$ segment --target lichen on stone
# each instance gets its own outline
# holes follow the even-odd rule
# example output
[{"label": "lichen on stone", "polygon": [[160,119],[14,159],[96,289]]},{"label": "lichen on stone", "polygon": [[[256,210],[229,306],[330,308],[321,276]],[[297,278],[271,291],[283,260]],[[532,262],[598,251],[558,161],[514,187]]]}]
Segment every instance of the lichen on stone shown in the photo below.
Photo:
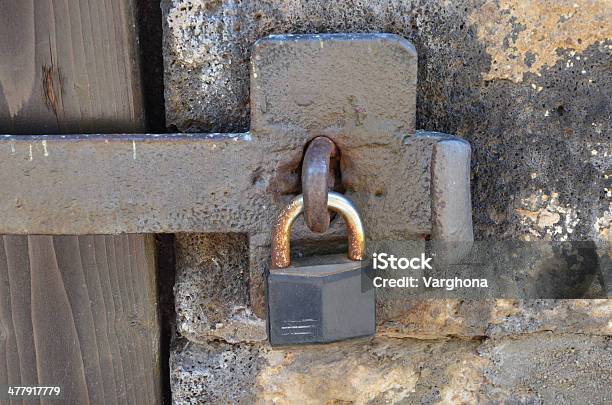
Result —
[{"label": "lichen on stone", "polygon": [[[583,0],[490,0],[471,14],[470,20],[478,29],[478,37],[487,45],[487,51],[491,57],[491,68],[484,76],[485,80],[506,79],[516,82],[522,82],[527,71],[540,76],[543,66],[553,67],[559,58],[558,49],[572,49],[574,54],[585,50],[591,45],[612,37],[612,5],[609,1]],[[568,60],[566,68],[573,68],[573,63]]]},{"label": "lichen on stone", "polygon": [[521,200],[524,208],[516,208],[515,211],[520,217],[523,224],[527,228],[527,233],[521,238],[526,241],[535,240],[550,240],[567,241],[575,229],[580,220],[576,214],[576,208],[567,205],[565,206],[559,204],[559,193],[555,192],[547,194],[539,190],[537,193]]}]

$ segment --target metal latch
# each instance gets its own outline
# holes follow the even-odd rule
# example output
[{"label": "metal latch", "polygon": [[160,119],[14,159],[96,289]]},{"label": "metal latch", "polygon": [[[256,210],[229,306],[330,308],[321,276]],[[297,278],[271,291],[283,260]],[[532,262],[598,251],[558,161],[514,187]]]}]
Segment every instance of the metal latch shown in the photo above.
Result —
[{"label": "metal latch", "polygon": [[[245,134],[215,134],[0,136],[0,190],[0,234],[103,234],[181,232],[241,232],[250,234],[250,297],[253,310],[264,317],[263,273],[269,268],[272,226],[282,207],[295,197],[304,146],[318,135],[331,139],[339,149],[342,189],[360,211],[369,240],[422,238],[426,235],[443,240],[472,240],[469,176],[470,146],[466,141],[445,134],[415,131],[417,56],[414,45],[399,36],[386,34],[275,35],[256,42],[251,56],[251,129]],[[298,226],[295,238],[303,235]]]}]

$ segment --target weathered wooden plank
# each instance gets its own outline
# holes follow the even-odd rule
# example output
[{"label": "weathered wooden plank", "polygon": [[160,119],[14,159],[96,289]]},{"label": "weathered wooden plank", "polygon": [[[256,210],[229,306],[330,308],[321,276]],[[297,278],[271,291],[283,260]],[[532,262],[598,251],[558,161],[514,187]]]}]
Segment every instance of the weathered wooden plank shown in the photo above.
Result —
[{"label": "weathered wooden plank", "polygon": [[134,23],[135,0],[110,0],[98,1],[76,0],[55,1],[47,0],[5,0],[0,3],[0,131],[9,134],[140,132],[144,130],[144,112],[140,86],[139,62]]},{"label": "weathered wooden plank", "polygon": [[[0,235],[0,384],[25,385],[60,385],[63,390],[63,403],[122,403],[149,404],[161,402],[159,363],[159,328],[154,257],[151,238],[140,235],[102,236],[28,236]],[[13,134],[143,132],[145,127],[136,31],[135,0],[64,0],[9,0],[0,2],[0,133]],[[79,169],[61,175],[68,181],[71,176],[79,176]],[[19,399],[9,403],[22,403]]]},{"label": "weathered wooden plank", "polygon": [[[99,391],[88,392],[87,378],[85,374],[86,363],[83,358],[95,349],[84,337],[82,348],[77,329],[77,322],[81,321],[78,314],[82,312],[83,308],[74,307],[75,313],[68,297],[70,285],[64,282],[63,272],[67,269],[61,269],[52,236],[28,236],[28,256],[30,260],[31,288],[31,315],[38,377],[40,385],[53,384],[57,381],[57,385],[64,386],[67,403],[85,403],[89,397],[93,400],[97,400]],[[96,370],[89,370],[90,379]],[[66,281],[72,276],[66,271]],[[21,319],[13,319],[13,322],[22,323]],[[11,245],[6,246],[11,251]],[[56,249],[62,255],[61,249]],[[15,272],[23,269],[14,269]]]},{"label": "weathered wooden plank", "polygon": [[64,387],[66,403],[115,403],[119,402],[140,403],[155,403],[158,398],[155,392],[159,355],[156,331],[158,326],[155,292],[155,269],[148,240],[139,235],[101,236],[5,236],[0,239],[0,319],[2,351],[0,366],[1,384],[28,385],[58,385]]}]

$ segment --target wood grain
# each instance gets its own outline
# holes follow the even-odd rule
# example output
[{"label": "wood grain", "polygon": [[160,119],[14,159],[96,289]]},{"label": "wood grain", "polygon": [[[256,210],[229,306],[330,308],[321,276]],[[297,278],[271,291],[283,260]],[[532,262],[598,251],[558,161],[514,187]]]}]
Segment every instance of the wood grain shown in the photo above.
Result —
[{"label": "wood grain", "polygon": [[[53,236],[35,235],[28,236],[0,235],[0,385],[60,385],[64,391],[61,403],[74,404],[152,404],[161,402],[159,345],[160,339],[153,237],[140,235]],[[145,127],[135,21],[135,0],[2,0],[0,4],[0,133],[17,134],[143,132]],[[0,396],[0,403],[4,404],[7,398]]]},{"label": "wood grain", "polygon": [[144,128],[144,115],[135,24],[135,0],[2,0],[0,7],[0,132],[12,134],[142,132]]},{"label": "wood grain", "polygon": [[0,238],[0,384],[21,385],[58,385],[64,388],[64,401],[71,404],[112,403],[152,404],[158,401],[159,342],[154,263],[148,258],[152,256],[152,241],[139,235],[105,236],[5,236]]}]

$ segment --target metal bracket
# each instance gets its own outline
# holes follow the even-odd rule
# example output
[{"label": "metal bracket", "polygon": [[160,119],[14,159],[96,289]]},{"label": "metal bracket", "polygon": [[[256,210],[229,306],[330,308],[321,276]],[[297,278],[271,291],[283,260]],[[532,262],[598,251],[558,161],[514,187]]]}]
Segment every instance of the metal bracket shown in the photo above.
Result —
[{"label": "metal bracket", "polygon": [[[440,239],[472,240],[469,176],[470,147],[466,141],[443,134],[414,130],[417,69],[417,57],[414,45],[399,36],[384,34],[273,35],[256,43],[251,60],[251,130],[244,134],[0,136],[0,190],[0,234],[97,234],[187,232],[241,232],[250,234],[252,305],[257,314],[264,315],[262,276],[269,262],[270,231],[280,208],[293,197],[305,143],[321,134],[333,140],[341,152],[342,187],[361,212],[369,240],[416,239],[429,234]],[[332,225],[330,231],[342,232],[340,227]],[[297,237],[306,233],[303,226]]]}]

